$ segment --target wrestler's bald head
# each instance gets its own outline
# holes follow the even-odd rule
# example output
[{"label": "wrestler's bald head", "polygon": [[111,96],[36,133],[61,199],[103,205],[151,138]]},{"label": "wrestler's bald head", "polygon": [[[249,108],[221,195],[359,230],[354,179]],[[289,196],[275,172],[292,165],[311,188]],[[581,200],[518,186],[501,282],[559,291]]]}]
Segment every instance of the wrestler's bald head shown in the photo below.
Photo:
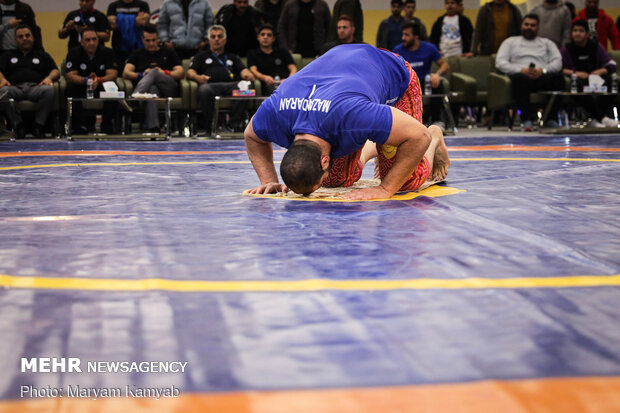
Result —
[{"label": "wrestler's bald head", "polygon": [[325,171],[321,167],[321,149],[318,144],[308,140],[297,140],[291,145],[281,161],[280,169],[280,173],[286,186],[294,192],[300,194],[307,195],[313,192],[320,184]]}]

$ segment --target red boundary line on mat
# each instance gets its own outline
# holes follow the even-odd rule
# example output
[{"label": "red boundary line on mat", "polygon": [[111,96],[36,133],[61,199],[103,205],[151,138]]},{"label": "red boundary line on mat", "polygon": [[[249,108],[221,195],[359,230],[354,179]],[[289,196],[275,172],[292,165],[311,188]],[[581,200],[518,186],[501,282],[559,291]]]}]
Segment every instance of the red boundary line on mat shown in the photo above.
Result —
[{"label": "red boundary line on mat", "polygon": [[[194,155],[210,155],[233,154],[246,154],[245,150],[229,151],[124,151],[112,150],[108,151],[102,150],[84,150],[82,151],[41,151],[19,152],[8,152],[0,153],[0,157],[16,157],[39,156],[110,156],[119,155],[142,156]],[[535,151],[550,152],[554,151],[563,152],[620,152],[620,148],[580,147],[550,146],[535,146],[513,145],[509,146],[497,145],[489,145],[485,146],[461,146],[449,147],[449,151]],[[276,150],[273,152],[284,152],[284,150]]]}]

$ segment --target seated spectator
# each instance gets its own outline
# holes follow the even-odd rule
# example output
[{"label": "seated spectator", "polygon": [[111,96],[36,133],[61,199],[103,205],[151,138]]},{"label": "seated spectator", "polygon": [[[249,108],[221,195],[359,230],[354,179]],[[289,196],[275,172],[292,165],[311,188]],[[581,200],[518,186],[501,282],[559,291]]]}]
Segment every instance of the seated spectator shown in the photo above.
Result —
[{"label": "seated spectator", "polygon": [[588,22],[589,26],[589,31],[591,39],[599,42],[603,47],[607,49],[609,40],[613,49],[618,51],[620,48],[620,37],[619,30],[614,24],[613,20],[603,9],[599,8],[599,0],[585,0],[585,8],[581,10],[573,20],[584,20]]},{"label": "seated spectator", "polygon": [[112,38],[112,47],[117,59],[118,69],[122,72],[126,59],[136,50],[143,48],[141,41],[142,35],[141,30],[149,24],[150,16],[150,9],[148,3],[142,0],[116,0],[109,4],[107,11],[107,18],[113,31]]},{"label": "seated spectator", "polygon": [[[576,75],[578,91],[583,91],[583,87],[589,83],[589,75],[594,74],[604,78],[606,86],[610,89],[611,85],[611,73],[616,72],[616,63],[611,58],[603,46],[589,38],[589,24],[583,20],[577,20],[573,25],[571,33],[572,40],[561,48],[563,70],[562,73],[567,76]],[[605,115],[611,114],[613,97],[609,96],[599,96],[597,101],[593,96],[576,96],[574,97],[594,118],[589,126],[594,127],[618,127],[618,122]]]},{"label": "seated spectator", "polygon": [[414,16],[416,9],[417,4],[415,0],[404,0],[404,18],[405,22],[412,22],[416,23],[420,25],[420,34],[421,32],[420,40],[424,41],[428,41],[428,35],[427,28],[419,18]]},{"label": "seated spectator", "polygon": [[390,0],[391,16],[381,22],[377,32],[376,43],[376,47],[385,49],[392,50],[401,43],[402,35],[402,28],[405,22],[405,21],[401,14],[403,6],[402,0]]},{"label": "seated spectator", "polygon": [[269,24],[265,24],[260,27],[258,34],[259,49],[248,51],[248,66],[253,75],[261,81],[263,93],[266,96],[271,94],[278,86],[275,81],[276,75],[282,81],[297,72],[297,68],[290,53],[286,49],[274,47],[275,37],[274,28]]},{"label": "seated spectator", "polygon": [[69,37],[68,50],[78,46],[80,42],[80,35],[84,28],[88,26],[92,27],[96,30],[100,43],[104,43],[109,40],[110,34],[110,28],[108,20],[105,15],[94,8],[95,0],[79,0],[79,9],[70,12],[66,17],[61,28],[59,30],[58,35],[61,40]]},{"label": "seated spectator", "polygon": [[522,17],[519,9],[507,0],[493,0],[480,7],[476,21],[471,50],[473,55],[481,55],[486,56],[497,52],[503,41],[509,37],[519,35]]},{"label": "seated spectator", "polygon": [[[147,93],[154,94],[160,97],[174,97],[178,95],[179,91],[178,81],[184,77],[184,72],[181,60],[172,49],[160,46],[160,42],[157,32],[154,28],[145,28],[142,37],[144,48],[136,51],[128,58],[122,76],[134,82],[134,93]],[[149,132],[160,133],[160,127],[157,102],[145,102],[146,122],[146,127]]]},{"label": "seated spectator", "polygon": [[157,25],[159,37],[166,47],[173,48],[181,60],[190,58],[208,45],[207,40],[208,36],[207,32],[213,23],[213,14],[210,4],[205,0],[165,0],[161,8]]},{"label": "seated spectator", "polygon": [[328,38],[332,41],[339,39],[337,25],[341,16],[345,15],[351,18],[354,26],[356,30],[354,35],[355,43],[362,43],[363,39],[364,19],[363,12],[360,0],[337,0],[333,8],[330,30]]},{"label": "seated spectator", "polygon": [[[502,72],[508,75],[511,79],[513,95],[517,108],[521,110],[521,117],[524,124],[524,131],[534,130],[532,122],[535,118],[535,111],[530,102],[530,93],[545,90],[563,90],[565,84],[563,75],[561,74],[562,60],[559,50],[551,40],[537,36],[539,19],[537,15],[529,14],[523,18],[521,27],[522,35],[510,37],[503,42],[496,57],[496,67]],[[557,126],[554,121],[550,121],[549,127]]]},{"label": "seated spectator", "polygon": [[[430,75],[432,90],[432,94],[440,94],[445,92],[440,77],[449,71],[449,65],[436,47],[431,43],[420,40],[420,26],[415,23],[408,22],[403,25],[402,32],[402,43],[395,47],[394,52],[403,57],[411,66],[416,73],[424,90],[425,80],[426,76]],[[440,99],[431,99],[430,116],[435,123],[440,122],[441,103]],[[431,74],[431,68],[433,61],[439,65],[439,70],[435,73]],[[429,122],[428,118],[429,112],[424,112],[425,123]]]},{"label": "seated spectator", "polygon": [[[114,81],[118,75],[116,59],[113,51],[99,44],[97,33],[93,28],[87,27],[82,31],[80,45],[70,50],[65,60],[67,87],[66,92],[68,97],[86,98],[87,84],[90,79],[93,84],[94,96],[99,98],[99,93],[104,90],[103,83],[107,81]],[[95,117],[91,116],[87,119],[83,119],[81,102],[74,102],[73,107],[73,130],[79,134],[85,134],[95,131]],[[101,132],[111,134],[115,132],[113,119],[118,105],[114,102],[105,102],[101,127]]]},{"label": "seated spectator", "polygon": [[430,41],[438,48],[444,57],[453,56],[461,56],[470,52],[472,35],[473,35],[473,27],[469,19],[458,12],[459,6],[463,4],[462,0],[445,0],[445,5],[446,13],[438,18],[432,28]]},{"label": "seated spectator", "polygon": [[278,40],[279,46],[289,50],[290,54],[298,53],[305,57],[316,57],[321,46],[327,41],[328,37],[331,16],[329,7],[324,0],[289,0],[285,2],[277,31]]},{"label": "seated spectator", "polygon": [[16,27],[22,24],[28,25],[32,30],[34,38],[34,49],[43,49],[40,27],[37,26],[34,12],[31,6],[19,0],[0,0],[0,56],[6,51],[17,49],[15,34]]},{"label": "seated spectator", "polygon": [[274,28],[278,27],[279,20],[283,6],[284,0],[256,0],[254,7],[261,11],[263,15],[265,23],[271,24]]},{"label": "seated spectator", "polygon": [[233,4],[223,6],[218,12],[213,23],[225,27],[228,34],[226,45],[226,52],[234,53],[242,57],[246,57],[248,50],[253,50],[258,48],[257,35],[258,28],[263,24],[264,20],[261,12],[254,7],[250,6],[248,0],[233,0]]},{"label": "seated spectator", "polygon": [[570,41],[571,23],[571,18],[570,11],[561,0],[544,0],[542,4],[535,6],[529,13],[539,15],[540,22],[538,36],[552,40],[559,49],[565,44]]},{"label": "seated spectator", "polygon": [[[59,78],[60,74],[54,61],[50,55],[44,51],[34,49],[34,38],[31,27],[25,25],[20,25],[15,30],[17,50],[7,52],[0,57],[0,93],[7,91],[6,98],[12,98],[16,101],[26,100],[35,101],[37,106],[32,133],[35,138],[44,138],[44,128],[53,105],[54,93],[52,83]],[[16,118],[11,120],[19,138],[24,138],[24,128],[19,110],[17,111]],[[9,105],[3,104],[4,113],[10,120]]]},{"label": "seated spectator", "polygon": [[[202,110],[206,135],[211,137],[215,96],[231,96],[233,90],[238,89],[238,81],[243,80],[253,81],[255,77],[242,63],[237,55],[225,53],[226,31],[224,27],[219,25],[212,25],[208,31],[210,50],[201,51],[193,58],[187,73],[187,79],[198,82],[198,99]],[[239,99],[234,104],[229,128],[235,131],[241,131],[245,126],[245,109],[247,102]]]},{"label": "seated spectator", "polygon": [[337,23],[337,32],[338,40],[326,43],[321,48],[319,52],[320,55],[324,54],[332,48],[339,45],[344,44],[359,43],[355,39],[355,34],[356,28],[354,24],[353,19],[347,15],[341,15]]}]

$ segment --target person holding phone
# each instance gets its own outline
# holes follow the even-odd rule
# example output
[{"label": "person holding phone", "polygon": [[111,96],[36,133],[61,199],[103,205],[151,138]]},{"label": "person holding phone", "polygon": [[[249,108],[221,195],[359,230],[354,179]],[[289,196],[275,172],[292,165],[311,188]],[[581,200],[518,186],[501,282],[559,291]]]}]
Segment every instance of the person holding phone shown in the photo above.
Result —
[{"label": "person holding phone", "polygon": [[80,45],[81,34],[86,27],[91,27],[95,29],[100,43],[102,44],[109,40],[110,34],[110,26],[106,16],[94,8],[95,0],[79,0],[79,9],[72,11],[68,13],[58,33],[59,38],[62,39],[69,37],[68,50]]},{"label": "person holding phone", "polygon": [[[137,50],[128,58],[123,71],[123,77],[132,81],[135,86],[134,93],[147,93],[154,94],[160,97],[174,97],[178,95],[178,81],[185,76],[181,61],[173,49],[166,47],[161,47],[157,31],[153,28],[148,27],[143,30],[142,39],[145,48]],[[160,133],[160,126],[157,108],[157,102],[145,102],[146,122],[146,128],[150,133]]]},{"label": "person holding phone", "polygon": [[[536,110],[530,103],[530,93],[545,90],[564,90],[564,79],[561,73],[562,67],[562,59],[559,49],[551,40],[537,36],[539,25],[539,17],[534,14],[528,14],[523,18],[521,26],[521,36],[514,36],[505,40],[499,48],[496,60],[496,67],[502,72],[509,76],[511,80],[514,100],[518,109],[521,110],[524,131],[532,131]],[[554,121],[549,121],[548,127],[555,127]]]}]

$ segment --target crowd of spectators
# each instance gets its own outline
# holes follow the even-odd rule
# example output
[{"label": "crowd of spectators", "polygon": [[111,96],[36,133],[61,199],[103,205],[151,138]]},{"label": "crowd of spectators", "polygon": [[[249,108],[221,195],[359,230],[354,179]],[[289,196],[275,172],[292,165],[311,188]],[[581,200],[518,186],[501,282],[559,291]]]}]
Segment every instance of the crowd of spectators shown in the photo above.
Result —
[{"label": "crowd of spectators", "polygon": [[[363,41],[364,19],[360,0],[337,0],[331,12],[325,0],[256,0],[254,7],[246,0],[233,0],[214,15],[208,0],[164,0],[156,22],[152,20],[148,2],[141,0],[116,0],[110,4],[105,15],[95,8],[95,0],[78,0],[79,8],[68,13],[58,32],[59,39],[67,39],[68,52],[61,69],[67,81],[67,96],[83,97],[91,86],[96,97],[103,89],[103,83],[121,76],[133,82],[136,92],[171,97],[179,95],[179,80],[185,78],[198,82],[198,95],[205,133],[211,134],[214,96],[230,95],[240,80],[260,80],[264,94],[272,93],[279,83],[297,71],[291,54],[313,58],[339,45]],[[529,100],[530,91],[564,89],[564,76],[576,76],[581,90],[592,74],[601,76],[608,85],[616,66],[607,53],[608,48],[620,49],[620,16],[616,22],[599,7],[599,0],[584,0],[584,9],[576,10],[572,3],[556,0],[543,0],[523,18],[520,9],[507,0],[492,0],[481,6],[474,24],[463,14],[463,0],[445,0],[445,13],[436,19],[430,32],[416,15],[416,0],[390,0],[390,16],[379,23],[375,45],[402,55],[411,65],[424,85],[429,80],[432,93],[443,93],[441,77],[450,70],[445,58],[453,56],[469,57],[497,54],[496,68],[511,78],[516,103],[527,131],[534,117]],[[60,75],[55,62],[44,50],[40,30],[31,7],[21,0],[0,0],[0,97],[32,100],[38,103],[32,130],[26,131],[20,114],[12,116],[5,110],[0,113],[19,135],[43,136],[49,115],[51,85]],[[74,105],[74,127],[84,133],[95,131],[94,118],[81,116],[80,105]],[[112,133],[120,128],[114,124],[115,103],[105,103],[101,132]],[[156,105],[146,105],[143,127],[155,133],[160,127]],[[236,104],[228,127],[239,131],[244,125],[244,108],[241,102]],[[595,125],[611,126],[613,121],[599,109],[591,113]],[[432,105],[426,117],[435,121],[439,118],[438,107]],[[182,69],[184,59],[191,59],[188,70]],[[431,63],[438,68],[432,74]],[[111,39],[110,49],[104,45]]]}]

